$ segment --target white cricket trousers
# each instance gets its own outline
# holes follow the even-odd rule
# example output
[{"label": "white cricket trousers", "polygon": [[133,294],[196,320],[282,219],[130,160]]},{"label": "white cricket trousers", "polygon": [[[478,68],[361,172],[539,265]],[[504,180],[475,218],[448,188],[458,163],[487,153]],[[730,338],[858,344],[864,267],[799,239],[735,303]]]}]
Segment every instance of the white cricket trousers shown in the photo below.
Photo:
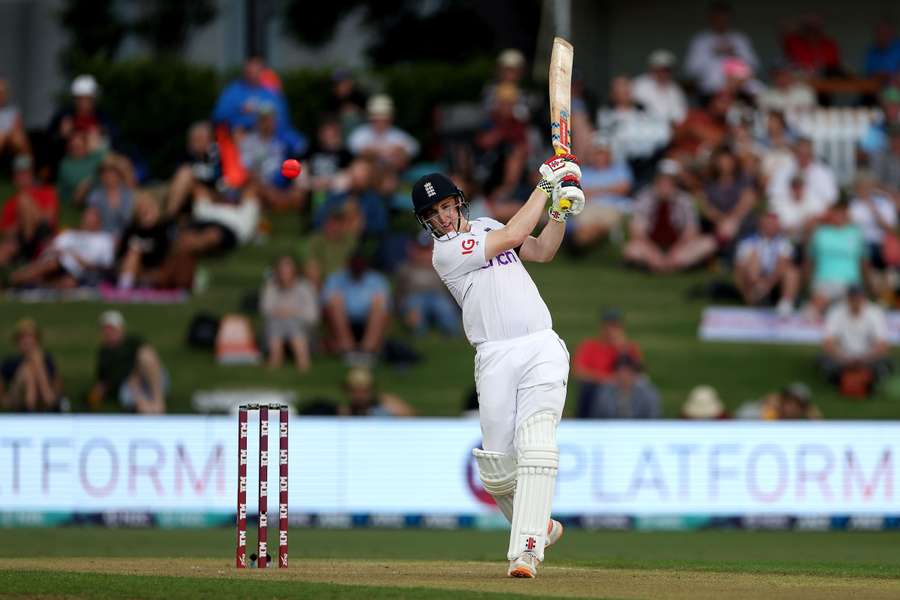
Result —
[{"label": "white cricket trousers", "polygon": [[569,353],[562,339],[551,328],[525,336],[494,342],[483,342],[477,346],[475,361],[475,377],[484,450],[516,455],[514,444],[516,430],[525,419],[539,411],[551,411],[559,419],[564,408],[569,370]]}]

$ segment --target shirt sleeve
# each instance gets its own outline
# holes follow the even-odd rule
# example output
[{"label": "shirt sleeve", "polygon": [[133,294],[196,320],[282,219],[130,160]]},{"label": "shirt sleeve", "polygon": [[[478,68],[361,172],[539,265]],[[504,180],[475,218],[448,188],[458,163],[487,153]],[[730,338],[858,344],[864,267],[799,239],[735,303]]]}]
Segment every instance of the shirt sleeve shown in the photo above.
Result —
[{"label": "shirt sleeve", "polygon": [[825,321],[825,338],[834,338],[838,336],[842,323],[840,307],[836,307],[828,312]]},{"label": "shirt sleeve", "polygon": [[880,342],[887,341],[887,336],[888,326],[885,312],[876,306],[872,306],[870,314],[870,322],[873,329],[873,337]]},{"label": "shirt sleeve", "polygon": [[485,263],[485,245],[486,231],[472,231],[458,235],[450,240],[436,242],[433,258],[433,264],[440,277],[447,279],[452,279],[481,268]]}]

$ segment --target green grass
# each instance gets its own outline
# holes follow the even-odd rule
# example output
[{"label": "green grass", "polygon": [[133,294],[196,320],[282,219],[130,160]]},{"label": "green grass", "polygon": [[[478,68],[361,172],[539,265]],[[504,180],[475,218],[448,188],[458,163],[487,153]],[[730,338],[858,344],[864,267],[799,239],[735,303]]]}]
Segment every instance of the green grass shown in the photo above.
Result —
[{"label": "green grass", "polygon": [[[691,388],[701,383],[715,386],[731,410],[748,400],[755,399],[796,379],[810,384],[826,418],[875,419],[900,418],[900,385],[888,385],[871,400],[859,403],[844,400],[820,380],[813,366],[815,347],[701,342],[696,335],[704,300],[688,299],[689,288],[710,278],[710,273],[700,272],[669,277],[656,277],[622,268],[616,248],[611,245],[577,262],[561,253],[553,264],[528,266],[550,308],[555,327],[573,352],[580,341],[596,331],[600,307],[617,306],[624,310],[629,334],[642,346],[650,376],[662,392],[666,417],[675,417]],[[238,310],[242,296],[259,288],[264,269],[281,253],[298,251],[301,244],[298,221],[292,217],[273,218],[274,232],[266,244],[247,247],[227,258],[204,264],[212,275],[211,289],[180,306],[127,305],[118,307],[125,314],[130,330],[149,339],[158,348],[172,376],[171,412],[191,412],[190,398],[197,389],[264,387],[295,391],[301,400],[321,396],[340,400],[344,366],[334,358],[315,357],[312,373],[301,376],[287,366],[276,373],[252,366],[224,367],[216,365],[211,354],[188,349],[184,340],[191,317],[200,310],[220,314]],[[92,381],[97,340],[96,316],[109,305],[90,302],[28,304],[0,300],[0,356],[11,350],[9,332],[17,319],[28,316],[37,319],[45,331],[45,346],[56,355],[64,379],[65,389],[76,410],[81,409]],[[448,340],[436,335],[415,342],[398,327],[393,334],[416,346],[426,358],[421,365],[401,372],[381,365],[376,371],[381,389],[398,393],[425,416],[452,416],[460,413],[464,396],[473,384],[473,351],[463,339]],[[568,413],[573,411],[578,385],[569,386]]]}]

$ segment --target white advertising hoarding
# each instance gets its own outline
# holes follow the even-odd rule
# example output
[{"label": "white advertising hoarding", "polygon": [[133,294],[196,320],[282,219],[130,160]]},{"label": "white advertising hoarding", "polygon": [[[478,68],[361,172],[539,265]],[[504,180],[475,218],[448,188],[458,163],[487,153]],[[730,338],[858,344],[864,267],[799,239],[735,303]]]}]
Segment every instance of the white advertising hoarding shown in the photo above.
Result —
[{"label": "white advertising hoarding", "polygon": [[[737,515],[754,514],[900,514],[900,422],[847,422],[801,423],[564,421],[559,430],[561,457],[554,512],[558,514],[670,515],[675,514]],[[230,417],[0,416],[0,511],[66,511],[82,513],[110,511],[234,512],[236,504],[237,420]],[[470,450],[481,441],[477,420],[416,419],[412,420],[294,418],[290,422],[290,510],[310,513],[486,514],[494,510],[479,484]],[[250,415],[248,511],[256,510],[257,419]],[[277,461],[271,461],[269,479],[277,482]],[[277,452],[277,436],[270,436],[271,452]]]}]

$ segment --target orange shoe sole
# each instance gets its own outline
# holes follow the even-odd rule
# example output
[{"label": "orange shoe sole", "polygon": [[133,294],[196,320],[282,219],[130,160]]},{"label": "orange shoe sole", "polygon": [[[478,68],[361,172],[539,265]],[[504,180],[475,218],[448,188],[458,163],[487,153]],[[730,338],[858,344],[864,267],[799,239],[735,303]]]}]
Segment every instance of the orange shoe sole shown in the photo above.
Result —
[{"label": "orange shoe sole", "polygon": [[509,572],[509,577],[520,578],[533,578],[535,577],[534,573],[530,570],[524,567],[519,567]]}]

